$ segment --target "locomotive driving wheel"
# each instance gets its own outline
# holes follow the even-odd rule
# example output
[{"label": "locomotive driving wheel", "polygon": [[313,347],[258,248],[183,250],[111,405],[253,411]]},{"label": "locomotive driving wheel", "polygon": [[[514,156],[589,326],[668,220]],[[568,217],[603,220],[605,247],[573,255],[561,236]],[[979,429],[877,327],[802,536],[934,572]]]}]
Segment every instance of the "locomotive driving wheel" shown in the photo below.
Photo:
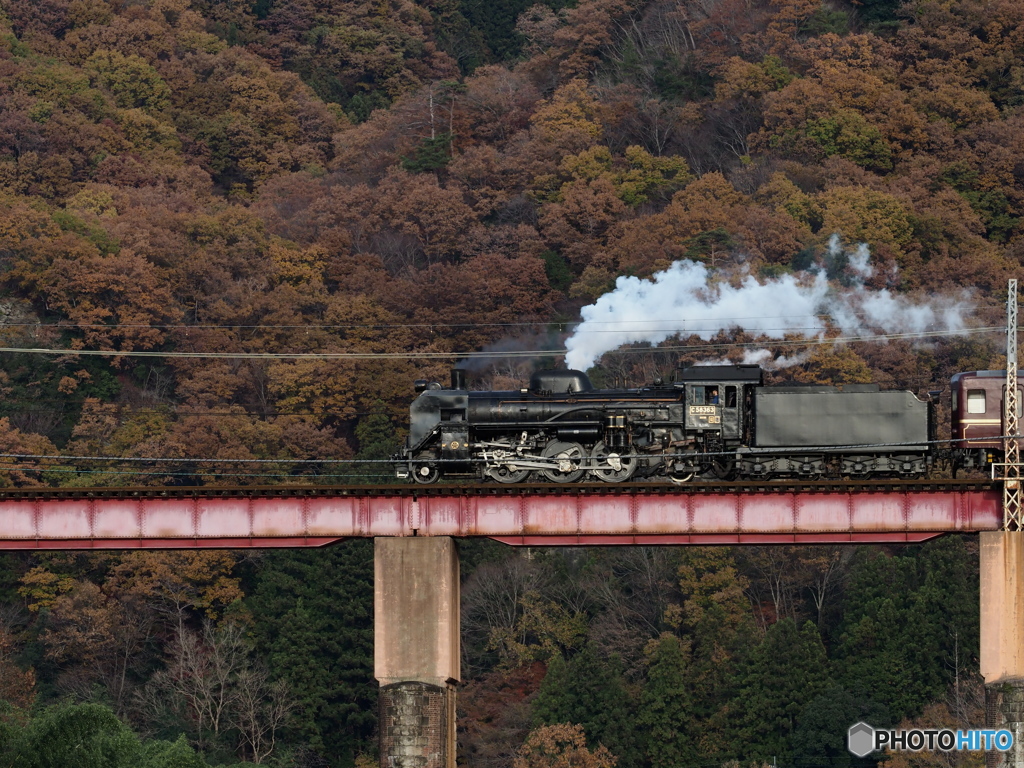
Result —
[{"label": "locomotive driving wheel", "polygon": [[512,484],[524,482],[530,474],[530,469],[519,469],[515,464],[509,463],[497,466],[485,468],[485,472],[486,476],[500,483],[508,484]]},{"label": "locomotive driving wheel", "polygon": [[636,455],[621,454],[611,449],[610,450],[603,441],[596,444],[591,454],[595,465],[591,472],[600,479],[606,482],[622,482],[629,479],[636,471],[638,464]]},{"label": "locomotive driving wheel", "polygon": [[584,474],[586,470],[582,468],[587,456],[585,449],[578,443],[553,440],[543,448],[542,457],[555,460],[557,466],[542,470],[541,474],[551,481],[561,483],[569,483],[578,481]]}]

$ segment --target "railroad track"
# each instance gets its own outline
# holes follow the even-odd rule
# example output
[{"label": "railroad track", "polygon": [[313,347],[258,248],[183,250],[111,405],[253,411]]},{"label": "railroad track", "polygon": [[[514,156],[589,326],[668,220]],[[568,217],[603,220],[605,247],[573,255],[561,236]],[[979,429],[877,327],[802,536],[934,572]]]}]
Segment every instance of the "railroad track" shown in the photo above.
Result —
[{"label": "railroad track", "polygon": [[274,497],[278,498],[371,497],[409,497],[416,498],[462,496],[614,496],[629,495],[696,496],[709,494],[838,493],[896,493],[912,491],[955,492],[998,490],[1000,483],[987,479],[960,479],[767,481],[697,482],[681,486],[648,482],[612,484],[598,483],[501,485],[497,484],[379,485],[226,486],[78,488],[32,488],[0,489],[0,500],[35,499],[232,498]]}]

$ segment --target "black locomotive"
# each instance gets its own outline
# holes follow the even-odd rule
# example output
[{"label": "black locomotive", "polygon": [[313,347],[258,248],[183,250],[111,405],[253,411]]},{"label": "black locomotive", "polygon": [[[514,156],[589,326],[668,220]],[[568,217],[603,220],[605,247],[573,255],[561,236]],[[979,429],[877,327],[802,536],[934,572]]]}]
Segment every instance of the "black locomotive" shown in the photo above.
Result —
[{"label": "black locomotive", "polygon": [[552,369],[533,374],[529,388],[516,391],[468,391],[463,371],[453,369],[451,388],[418,380],[406,445],[397,459],[397,476],[426,484],[451,475],[487,478],[506,484],[537,480],[565,483],[596,479],[609,482],[652,477],[683,484],[697,476],[719,478],[917,477],[926,474],[939,457],[935,445],[934,404],[938,393],[924,401],[907,391],[882,391],[877,385],[815,386],[764,386],[761,368],[749,365],[716,365],[682,369],[671,383],[657,382],[638,389],[594,389],[584,372]]}]

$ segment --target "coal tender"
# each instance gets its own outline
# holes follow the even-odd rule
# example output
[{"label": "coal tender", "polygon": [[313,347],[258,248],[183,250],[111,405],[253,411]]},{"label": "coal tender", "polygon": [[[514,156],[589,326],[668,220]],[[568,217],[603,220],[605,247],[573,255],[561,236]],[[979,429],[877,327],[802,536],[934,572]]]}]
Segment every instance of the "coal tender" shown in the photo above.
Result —
[{"label": "coal tender", "polygon": [[782,386],[757,388],[753,394],[754,431],[752,445],[739,449],[740,472],[744,477],[806,476],[810,477],[884,475],[889,476],[921,476],[929,469],[932,434],[932,403],[921,400],[908,391],[882,391],[874,384],[848,384],[841,389],[830,386]]}]

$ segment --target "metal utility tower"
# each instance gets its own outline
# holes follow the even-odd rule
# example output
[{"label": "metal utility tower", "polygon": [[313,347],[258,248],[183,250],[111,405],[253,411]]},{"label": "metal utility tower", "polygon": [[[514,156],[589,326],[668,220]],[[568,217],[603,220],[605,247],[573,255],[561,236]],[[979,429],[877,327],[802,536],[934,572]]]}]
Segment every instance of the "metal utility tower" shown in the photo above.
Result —
[{"label": "metal utility tower", "polygon": [[1007,352],[1004,415],[1005,430],[1004,439],[1004,449],[1005,457],[1003,495],[1004,529],[1008,531],[1019,531],[1024,529],[1024,518],[1021,506],[1019,435],[1018,424],[1019,403],[1018,390],[1017,331],[1017,279],[1009,279],[1008,284],[1007,315]]}]

